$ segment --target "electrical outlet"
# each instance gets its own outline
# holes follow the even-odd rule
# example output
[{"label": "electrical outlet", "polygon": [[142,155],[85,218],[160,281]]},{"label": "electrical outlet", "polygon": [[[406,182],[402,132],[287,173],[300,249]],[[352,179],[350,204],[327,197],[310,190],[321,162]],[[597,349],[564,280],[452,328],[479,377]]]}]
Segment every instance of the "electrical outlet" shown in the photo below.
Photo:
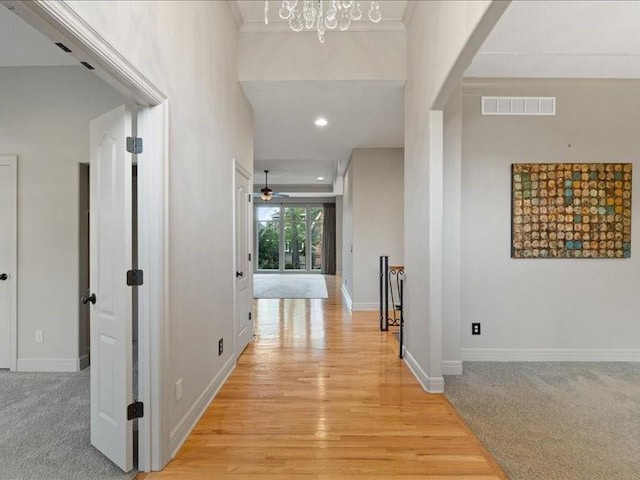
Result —
[{"label": "electrical outlet", "polygon": [[176,401],[177,401],[181,400],[183,393],[182,379],[180,379],[176,382],[175,387],[175,393]]},{"label": "electrical outlet", "polygon": [[35,341],[38,343],[43,343],[44,340],[43,335],[43,330],[36,330],[35,335]]},{"label": "electrical outlet", "polygon": [[223,338],[220,338],[218,344],[218,352],[219,356],[222,355],[223,351]]},{"label": "electrical outlet", "polygon": [[481,324],[479,323],[473,323],[471,324],[472,328],[472,335],[481,335]]}]

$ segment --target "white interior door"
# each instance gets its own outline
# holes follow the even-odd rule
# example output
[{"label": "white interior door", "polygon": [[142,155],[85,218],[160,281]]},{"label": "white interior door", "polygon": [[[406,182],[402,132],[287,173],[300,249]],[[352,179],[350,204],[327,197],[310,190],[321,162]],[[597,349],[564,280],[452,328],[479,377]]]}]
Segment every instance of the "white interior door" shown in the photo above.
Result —
[{"label": "white interior door", "polygon": [[90,171],[90,277],[91,291],[95,296],[90,315],[91,359],[91,443],[125,472],[133,468],[133,435],[132,422],[127,420],[127,407],[132,401],[132,287],[127,286],[126,273],[132,266],[132,154],[126,152],[126,137],[132,135],[131,113],[128,107],[122,106],[92,121],[90,127],[91,142]]},{"label": "white interior door", "polygon": [[235,328],[236,335],[235,344],[236,356],[239,356],[253,337],[253,322],[252,318],[253,298],[250,253],[250,225],[251,197],[249,175],[236,164],[235,177],[235,239],[236,295]]},{"label": "white interior door", "polygon": [[16,316],[16,305],[17,279],[16,275],[17,263],[17,156],[0,156],[0,368],[4,369],[9,368],[15,370],[16,356],[17,325]]}]

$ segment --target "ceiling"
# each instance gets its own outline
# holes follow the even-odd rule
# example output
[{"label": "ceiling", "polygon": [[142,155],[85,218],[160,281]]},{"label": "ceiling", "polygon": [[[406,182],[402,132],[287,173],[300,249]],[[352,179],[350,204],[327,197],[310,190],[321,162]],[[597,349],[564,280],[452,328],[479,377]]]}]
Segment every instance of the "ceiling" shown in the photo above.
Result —
[{"label": "ceiling", "polygon": [[[243,82],[243,88],[254,111],[254,185],[259,189],[264,182],[263,170],[269,169],[269,183],[277,186],[306,188],[309,192],[332,185],[336,178],[337,162],[348,159],[352,150],[359,147],[402,147],[404,142],[403,84],[399,82],[330,81],[332,82],[308,81],[304,82]],[[241,31],[289,31],[289,26],[279,16],[280,0],[269,0],[269,25],[264,25],[264,12],[265,4],[263,0],[252,1],[238,0],[237,4],[241,19]],[[378,25],[367,20],[369,0],[360,0],[364,19],[352,24],[349,30],[404,29],[403,18],[409,2],[402,0],[379,1],[383,19]],[[320,116],[325,117],[329,123],[325,128],[315,127],[314,120]]]},{"label": "ceiling", "polygon": [[0,67],[35,66],[64,66],[79,65],[78,61],[70,55],[62,51],[47,38],[0,3]]},{"label": "ceiling", "polygon": [[640,78],[640,1],[514,1],[509,6],[482,46],[466,73],[467,77],[579,78]]},{"label": "ceiling", "polygon": [[[278,13],[281,4],[281,0],[269,0],[269,26],[264,26],[264,18],[265,0],[237,0],[237,3],[243,25],[243,30],[257,28],[263,29],[268,28],[272,29],[278,25],[282,26],[287,23],[280,18]],[[405,12],[407,4],[407,0],[385,0],[379,1],[380,7],[383,17],[382,21],[378,24],[374,24],[367,19],[367,14],[370,2],[367,0],[360,0],[363,13],[363,19],[353,23],[350,29],[365,30],[371,30],[388,28],[391,25],[395,25],[402,26],[403,16]]]},{"label": "ceiling", "polygon": [[[393,81],[301,81],[297,82],[244,82],[243,88],[254,110],[254,147],[256,179],[261,178],[259,172],[269,167],[274,184],[317,184],[316,177],[321,176],[326,177],[324,183],[332,183],[335,178],[337,161],[348,159],[353,148],[362,147],[402,147],[404,140],[403,82]],[[321,128],[314,126],[315,119],[322,116],[330,123],[325,127]]]}]

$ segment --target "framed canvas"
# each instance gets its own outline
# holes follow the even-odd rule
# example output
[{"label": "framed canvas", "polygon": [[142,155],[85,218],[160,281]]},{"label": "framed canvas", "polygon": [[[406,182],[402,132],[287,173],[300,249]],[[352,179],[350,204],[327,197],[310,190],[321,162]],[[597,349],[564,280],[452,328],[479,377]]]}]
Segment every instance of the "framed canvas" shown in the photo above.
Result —
[{"label": "framed canvas", "polygon": [[512,165],[512,219],[511,258],[610,258],[614,259],[629,258],[631,254],[632,163],[524,163]]}]

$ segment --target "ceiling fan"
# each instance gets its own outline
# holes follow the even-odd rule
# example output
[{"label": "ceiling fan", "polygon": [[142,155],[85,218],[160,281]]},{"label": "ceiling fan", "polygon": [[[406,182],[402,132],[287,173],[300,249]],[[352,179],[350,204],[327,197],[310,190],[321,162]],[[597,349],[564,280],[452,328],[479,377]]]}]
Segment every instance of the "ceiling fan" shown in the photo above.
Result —
[{"label": "ceiling fan", "polygon": [[272,198],[276,197],[285,198],[290,196],[285,194],[275,192],[270,188],[268,186],[268,176],[269,170],[264,170],[265,174],[265,186],[260,190],[260,194],[254,192],[254,196],[259,196],[262,200],[267,202],[271,200]]}]

